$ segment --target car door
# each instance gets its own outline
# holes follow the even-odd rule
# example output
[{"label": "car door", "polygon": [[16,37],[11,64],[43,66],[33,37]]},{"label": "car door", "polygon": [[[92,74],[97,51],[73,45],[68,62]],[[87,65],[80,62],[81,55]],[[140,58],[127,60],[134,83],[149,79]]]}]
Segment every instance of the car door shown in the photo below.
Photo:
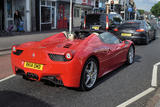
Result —
[{"label": "car door", "polygon": [[106,69],[105,70],[105,71],[109,71],[113,69],[123,61],[121,60],[124,60],[126,56],[125,54],[125,50],[123,48],[123,42],[115,36],[112,34],[108,32],[107,32],[100,34],[100,37],[103,43],[105,44],[106,48],[105,54],[104,58],[107,60],[105,60],[103,65],[108,64]]},{"label": "car door", "polygon": [[125,47],[125,43],[123,42],[118,38],[112,34],[110,35],[112,36],[111,39],[112,50],[113,56],[113,60],[112,58],[113,64],[112,62],[111,68],[113,68],[119,65],[123,62],[124,62],[126,58],[127,48]]}]

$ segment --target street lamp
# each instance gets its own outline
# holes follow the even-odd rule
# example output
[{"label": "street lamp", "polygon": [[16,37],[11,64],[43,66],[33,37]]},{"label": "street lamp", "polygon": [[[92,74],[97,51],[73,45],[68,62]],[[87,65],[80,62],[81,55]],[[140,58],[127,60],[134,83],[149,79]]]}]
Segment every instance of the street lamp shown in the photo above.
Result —
[{"label": "street lamp", "polygon": [[72,0],[70,0],[70,12],[69,25],[69,34],[73,33],[72,32]]},{"label": "street lamp", "polygon": [[126,15],[126,0],[124,0],[124,20],[126,20],[126,17],[125,19]]}]

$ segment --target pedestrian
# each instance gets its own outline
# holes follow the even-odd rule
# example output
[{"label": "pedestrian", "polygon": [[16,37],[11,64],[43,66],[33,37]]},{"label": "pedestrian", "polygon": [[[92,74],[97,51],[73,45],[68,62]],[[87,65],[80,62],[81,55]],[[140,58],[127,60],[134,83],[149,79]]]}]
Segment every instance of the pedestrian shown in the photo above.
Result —
[{"label": "pedestrian", "polygon": [[22,18],[19,11],[17,9],[14,14],[14,23],[16,27],[17,33],[19,31],[20,23],[22,20]]}]

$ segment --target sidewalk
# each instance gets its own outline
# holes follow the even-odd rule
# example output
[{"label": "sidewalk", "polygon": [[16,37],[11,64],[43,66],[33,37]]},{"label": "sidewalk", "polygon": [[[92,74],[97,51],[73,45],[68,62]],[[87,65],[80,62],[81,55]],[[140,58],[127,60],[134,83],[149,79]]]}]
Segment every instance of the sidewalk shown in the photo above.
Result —
[{"label": "sidewalk", "polygon": [[[6,51],[10,50],[13,45],[21,44],[25,42],[32,41],[39,41],[46,38],[51,36],[57,33],[64,31],[66,31],[66,29],[62,29],[64,30],[56,30],[45,32],[47,31],[43,32],[30,32],[26,33],[26,32],[24,33],[20,32],[22,33],[17,33],[17,36],[15,32],[14,35],[13,35],[8,36],[10,35],[3,36],[0,36],[0,55],[5,51]],[[75,29],[77,28],[73,29],[73,30],[77,30]]]},{"label": "sidewalk", "polygon": [[32,41],[38,41],[53,35],[58,32],[54,32],[52,33],[43,33],[35,34],[25,35],[21,35],[6,37],[0,37],[0,51],[10,50],[13,44],[14,45],[21,44],[25,42]]},{"label": "sidewalk", "polygon": [[160,88],[158,88],[155,93],[153,97],[149,99],[149,101],[147,103],[146,107],[160,107]]}]

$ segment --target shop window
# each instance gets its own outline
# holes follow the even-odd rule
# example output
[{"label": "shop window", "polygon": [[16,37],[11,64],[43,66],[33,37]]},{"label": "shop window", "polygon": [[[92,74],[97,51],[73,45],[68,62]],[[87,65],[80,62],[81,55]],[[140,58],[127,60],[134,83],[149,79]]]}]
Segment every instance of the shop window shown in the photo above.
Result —
[{"label": "shop window", "polygon": [[78,8],[75,8],[74,11],[74,17],[79,17],[80,15],[79,16],[80,12]]},{"label": "shop window", "polygon": [[46,0],[45,2],[45,0],[41,0],[41,5],[45,5]]},{"label": "shop window", "polygon": [[47,6],[51,6],[52,4],[52,2],[50,1],[45,1],[47,2]]},{"label": "shop window", "polygon": [[12,0],[7,0],[7,8],[8,18],[12,18]]},{"label": "shop window", "polygon": [[51,9],[48,7],[41,7],[41,22],[43,23],[47,23],[51,22],[51,17],[50,12],[51,14]]},{"label": "shop window", "polygon": [[55,2],[52,2],[52,6],[55,6]]}]

